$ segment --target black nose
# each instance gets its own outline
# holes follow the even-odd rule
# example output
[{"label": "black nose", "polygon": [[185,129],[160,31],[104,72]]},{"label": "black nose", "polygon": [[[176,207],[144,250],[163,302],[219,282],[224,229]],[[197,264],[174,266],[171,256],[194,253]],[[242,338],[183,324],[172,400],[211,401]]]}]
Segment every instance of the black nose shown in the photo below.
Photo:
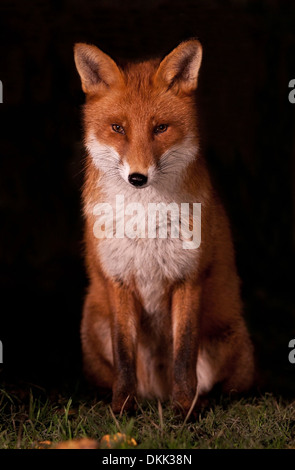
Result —
[{"label": "black nose", "polygon": [[139,173],[133,173],[128,176],[128,179],[129,181],[132,185],[137,186],[142,186],[147,183],[147,176],[144,175]]}]

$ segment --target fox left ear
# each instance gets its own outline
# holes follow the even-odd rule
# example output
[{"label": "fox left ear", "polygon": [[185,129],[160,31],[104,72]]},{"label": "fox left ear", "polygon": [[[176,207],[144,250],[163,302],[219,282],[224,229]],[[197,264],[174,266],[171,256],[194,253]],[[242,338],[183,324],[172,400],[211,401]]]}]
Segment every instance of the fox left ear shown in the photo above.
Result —
[{"label": "fox left ear", "polygon": [[85,93],[104,93],[111,87],[118,85],[122,82],[122,75],[116,63],[106,54],[95,46],[82,43],[76,43],[74,49],[74,55],[76,66],[82,82],[82,88]]},{"label": "fox left ear", "polygon": [[155,77],[156,81],[162,85],[165,84],[169,89],[173,87],[177,92],[182,91],[186,93],[190,93],[197,88],[198,74],[202,58],[202,46],[198,40],[189,40],[184,42],[183,42],[164,58],[160,64]]}]

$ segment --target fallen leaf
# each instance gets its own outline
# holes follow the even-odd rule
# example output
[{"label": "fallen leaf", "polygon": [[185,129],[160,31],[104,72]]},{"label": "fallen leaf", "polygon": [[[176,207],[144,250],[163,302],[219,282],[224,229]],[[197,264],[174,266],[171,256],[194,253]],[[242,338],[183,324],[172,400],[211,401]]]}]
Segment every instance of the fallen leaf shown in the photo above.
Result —
[{"label": "fallen leaf", "polygon": [[46,449],[52,445],[52,442],[48,440],[44,440],[46,441],[41,441],[37,442],[36,446],[34,446],[38,449]]},{"label": "fallen leaf", "polygon": [[112,435],[106,434],[108,435],[103,436],[100,442],[100,448],[111,449],[120,448],[124,448],[133,447],[137,446],[137,443],[134,438],[132,438],[121,433],[117,433]]},{"label": "fallen leaf", "polygon": [[80,439],[76,439],[65,441],[59,443],[54,446],[55,449],[96,449],[100,446],[96,440],[87,438],[82,438]]}]

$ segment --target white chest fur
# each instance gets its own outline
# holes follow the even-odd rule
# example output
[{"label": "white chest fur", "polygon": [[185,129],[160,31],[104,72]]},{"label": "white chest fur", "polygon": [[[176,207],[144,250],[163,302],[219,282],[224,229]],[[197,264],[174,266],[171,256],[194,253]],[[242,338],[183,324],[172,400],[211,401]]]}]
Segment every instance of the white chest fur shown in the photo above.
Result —
[{"label": "white chest fur", "polygon": [[193,249],[185,249],[182,237],[171,237],[169,233],[170,224],[168,218],[168,236],[160,239],[158,231],[156,238],[149,238],[148,233],[149,216],[148,204],[152,203],[156,204],[163,203],[167,205],[173,202],[180,206],[179,202],[173,201],[151,186],[143,189],[129,188],[123,180],[122,186],[116,188],[116,195],[106,190],[106,200],[114,210],[108,214],[119,224],[131,218],[122,211],[116,211],[118,194],[124,197],[124,209],[131,203],[140,204],[143,209],[145,232],[133,238],[125,235],[121,238],[117,238],[111,229],[110,237],[98,240],[98,255],[103,268],[107,275],[121,280],[126,283],[134,281],[139,292],[145,309],[149,314],[159,311],[165,283],[184,278],[196,264],[197,250]]}]

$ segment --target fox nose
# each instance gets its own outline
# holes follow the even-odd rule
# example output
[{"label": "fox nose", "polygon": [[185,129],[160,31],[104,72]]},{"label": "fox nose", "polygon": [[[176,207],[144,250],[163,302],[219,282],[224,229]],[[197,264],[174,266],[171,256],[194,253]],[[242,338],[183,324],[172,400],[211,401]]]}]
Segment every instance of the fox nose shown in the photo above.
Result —
[{"label": "fox nose", "polygon": [[133,173],[128,176],[128,180],[130,183],[131,184],[135,186],[142,186],[146,184],[148,179],[147,176],[144,175],[139,173]]}]

